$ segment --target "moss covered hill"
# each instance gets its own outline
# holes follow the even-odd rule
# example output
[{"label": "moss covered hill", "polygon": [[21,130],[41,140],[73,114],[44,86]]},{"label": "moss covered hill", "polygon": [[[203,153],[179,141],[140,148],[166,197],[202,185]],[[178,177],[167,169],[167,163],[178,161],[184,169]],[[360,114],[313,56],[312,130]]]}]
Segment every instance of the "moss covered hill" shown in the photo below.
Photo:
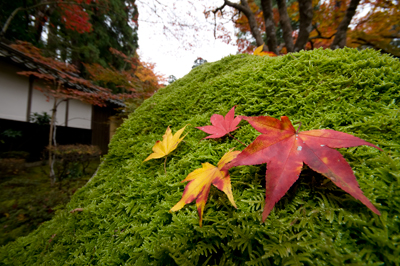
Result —
[{"label": "moss covered hill", "polygon": [[[53,220],[45,223],[36,231],[0,249],[0,264],[9,265],[266,265],[338,265],[349,263],[356,265],[400,265],[400,259],[400,125],[399,121],[400,81],[400,64],[398,60],[371,50],[315,50],[274,58],[245,55],[232,56],[196,68],[183,78],[161,90],[143,104],[122,126],[111,142],[110,151],[97,175],[83,188],[75,194],[67,209],[60,211]],[[384,152],[365,146],[340,150],[352,167],[363,192],[382,213],[379,217],[358,201],[337,187],[326,178],[305,167],[298,181],[275,206],[265,223],[260,222],[264,202],[266,165],[236,167],[230,170],[233,192],[238,208],[232,207],[224,193],[212,187],[204,214],[203,227],[199,227],[198,215],[194,204],[187,205],[181,210],[172,214],[167,211],[181,199],[185,184],[180,182],[192,171],[206,162],[216,165],[221,156],[231,148],[244,149],[241,145],[230,138],[199,141],[207,135],[194,127],[210,124],[210,116],[215,113],[224,115],[236,104],[236,114],[249,116],[266,115],[278,118],[286,114],[293,122],[302,121],[302,130],[328,128],[353,134],[383,148]],[[168,125],[175,132],[187,124],[192,124],[185,131],[189,134],[173,153],[168,156],[167,174],[164,174],[163,159],[141,162],[150,154],[155,141],[161,139]],[[232,133],[243,142],[250,143],[260,134],[243,120],[239,129]],[[82,212],[68,212],[76,208],[83,208]]]}]

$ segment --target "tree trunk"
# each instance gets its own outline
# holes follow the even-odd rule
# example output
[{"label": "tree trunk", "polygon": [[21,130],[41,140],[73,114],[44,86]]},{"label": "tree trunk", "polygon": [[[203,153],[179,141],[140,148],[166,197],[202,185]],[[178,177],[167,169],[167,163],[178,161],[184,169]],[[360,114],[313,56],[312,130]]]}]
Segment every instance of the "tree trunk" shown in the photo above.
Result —
[{"label": "tree trunk", "polygon": [[55,181],[54,164],[53,155],[52,151],[53,141],[54,127],[56,119],[57,105],[57,98],[54,98],[54,102],[52,111],[52,115],[50,123],[50,130],[49,139],[48,152],[49,160],[48,160],[50,172],[49,170],[49,176],[51,181],[51,185],[54,185],[56,180]]},{"label": "tree trunk", "polygon": [[252,34],[256,41],[257,46],[260,46],[264,44],[261,34],[259,30],[259,26],[258,25],[254,14],[251,10],[246,0],[241,0],[241,5],[245,7],[246,11],[247,12],[243,12],[246,16],[248,19],[250,27]]},{"label": "tree trunk", "polygon": [[293,31],[291,25],[291,21],[287,12],[286,0],[277,0],[278,7],[280,19],[280,23],[283,33],[283,37],[287,51],[288,52],[293,52],[294,50],[293,38],[292,35]]},{"label": "tree trunk", "polygon": [[277,44],[276,33],[275,24],[273,20],[272,4],[272,0],[262,0],[261,3],[265,23],[266,31],[266,42],[270,51],[275,52],[273,53],[278,54],[277,48]]},{"label": "tree trunk", "polygon": [[346,44],[347,32],[348,27],[354,15],[355,15],[356,9],[359,4],[360,0],[351,0],[351,1],[348,8],[347,7],[346,13],[338,28],[334,39],[331,45],[331,49],[343,48]]},{"label": "tree trunk", "polygon": [[252,35],[254,37],[256,41],[256,45],[259,46],[263,45],[264,41],[263,40],[254,14],[251,10],[246,0],[240,0],[241,4],[234,3],[227,0],[225,0],[224,3],[229,6],[234,8],[240,11],[247,17]]},{"label": "tree trunk", "polygon": [[[46,13],[46,9],[47,9],[46,5],[40,5],[42,6],[38,6],[35,12],[35,20],[34,24],[35,30],[36,30],[34,34],[36,43],[39,43],[40,40],[42,35],[43,29],[43,27],[46,21],[45,17]],[[42,0],[41,3],[48,2]]]},{"label": "tree trunk", "polygon": [[312,30],[312,21],[313,15],[312,4],[312,0],[298,0],[299,4],[300,22],[299,32],[297,40],[293,50],[296,52],[302,50],[307,43],[309,38],[309,35]]}]

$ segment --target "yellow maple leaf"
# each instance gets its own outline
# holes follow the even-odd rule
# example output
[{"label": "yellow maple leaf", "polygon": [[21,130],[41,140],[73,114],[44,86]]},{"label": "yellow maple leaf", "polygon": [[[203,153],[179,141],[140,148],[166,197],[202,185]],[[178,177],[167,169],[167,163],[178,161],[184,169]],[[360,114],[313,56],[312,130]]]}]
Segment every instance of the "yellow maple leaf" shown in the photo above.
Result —
[{"label": "yellow maple leaf", "polygon": [[254,55],[265,56],[274,57],[277,55],[273,52],[271,52],[263,51],[263,48],[264,44],[256,48],[253,54]]},{"label": "yellow maple leaf", "polygon": [[161,158],[167,155],[177,148],[178,144],[182,141],[187,134],[181,138],[180,137],[187,125],[184,126],[184,127],[179,130],[173,135],[171,130],[168,125],[168,127],[164,135],[163,136],[163,140],[161,141],[158,140],[152,149],[153,153],[148,156],[144,161],[144,162],[152,159],[156,159]]},{"label": "yellow maple leaf", "polygon": [[202,168],[197,169],[190,173],[182,182],[190,181],[185,188],[181,199],[175,206],[171,208],[170,212],[181,210],[185,204],[191,203],[196,198],[196,205],[200,219],[199,223],[202,227],[202,217],[205,205],[206,204],[211,185],[212,184],[227,195],[229,200],[235,208],[237,208],[233,197],[229,173],[221,170],[226,164],[236,158],[240,151],[235,151],[229,150],[220,160],[217,167],[214,166],[207,162],[202,164]]}]

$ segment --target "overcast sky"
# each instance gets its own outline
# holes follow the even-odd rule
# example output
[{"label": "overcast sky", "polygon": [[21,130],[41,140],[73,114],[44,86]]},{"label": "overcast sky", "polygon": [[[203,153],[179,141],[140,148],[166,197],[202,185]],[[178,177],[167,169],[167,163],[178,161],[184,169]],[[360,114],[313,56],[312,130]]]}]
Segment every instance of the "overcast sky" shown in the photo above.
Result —
[{"label": "overcast sky", "polygon": [[[200,1],[196,0],[191,3],[186,0],[139,0],[136,1],[139,11],[139,48],[138,52],[142,60],[156,64],[156,71],[167,76],[173,75],[180,79],[189,72],[196,58],[201,57],[209,62],[217,61],[230,54],[236,54],[237,50],[235,44],[233,24],[228,22],[225,25],[232,38],[231,44],[224,43],[219,39],[214,39],[214,32],[213,19],[206,19],[203,13],[205,9],[204,3],[209,7],[222,5],[223,0],[207,0]],[[178,23],[183,24],[180,26],[171,23]]]}]

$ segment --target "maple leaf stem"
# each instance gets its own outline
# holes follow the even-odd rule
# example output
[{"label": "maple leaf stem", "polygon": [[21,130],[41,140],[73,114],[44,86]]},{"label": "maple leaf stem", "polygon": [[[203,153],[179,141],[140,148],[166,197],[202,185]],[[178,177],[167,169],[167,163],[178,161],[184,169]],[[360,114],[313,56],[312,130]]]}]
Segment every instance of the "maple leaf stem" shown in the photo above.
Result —
[{"label": "maple leaf stem", "polygon": [[294,124],[299,124],[299,126],[297,130],[296,129],[296,134],[298,134],[302,124],[301,122],[298,122]]},{"label": "maple leaf stem", "polygon": [[166,168],[167,156],[165,158],[164,165],[164,169],[166,175],[167,173]]},{"label": "maple leaf stem", "polygon": [[229,136],[233,138],[233,139],[237,141],[243,145],[247,147],[248,145],[245,144],[231,135],[232,134],[228,133]]}]

